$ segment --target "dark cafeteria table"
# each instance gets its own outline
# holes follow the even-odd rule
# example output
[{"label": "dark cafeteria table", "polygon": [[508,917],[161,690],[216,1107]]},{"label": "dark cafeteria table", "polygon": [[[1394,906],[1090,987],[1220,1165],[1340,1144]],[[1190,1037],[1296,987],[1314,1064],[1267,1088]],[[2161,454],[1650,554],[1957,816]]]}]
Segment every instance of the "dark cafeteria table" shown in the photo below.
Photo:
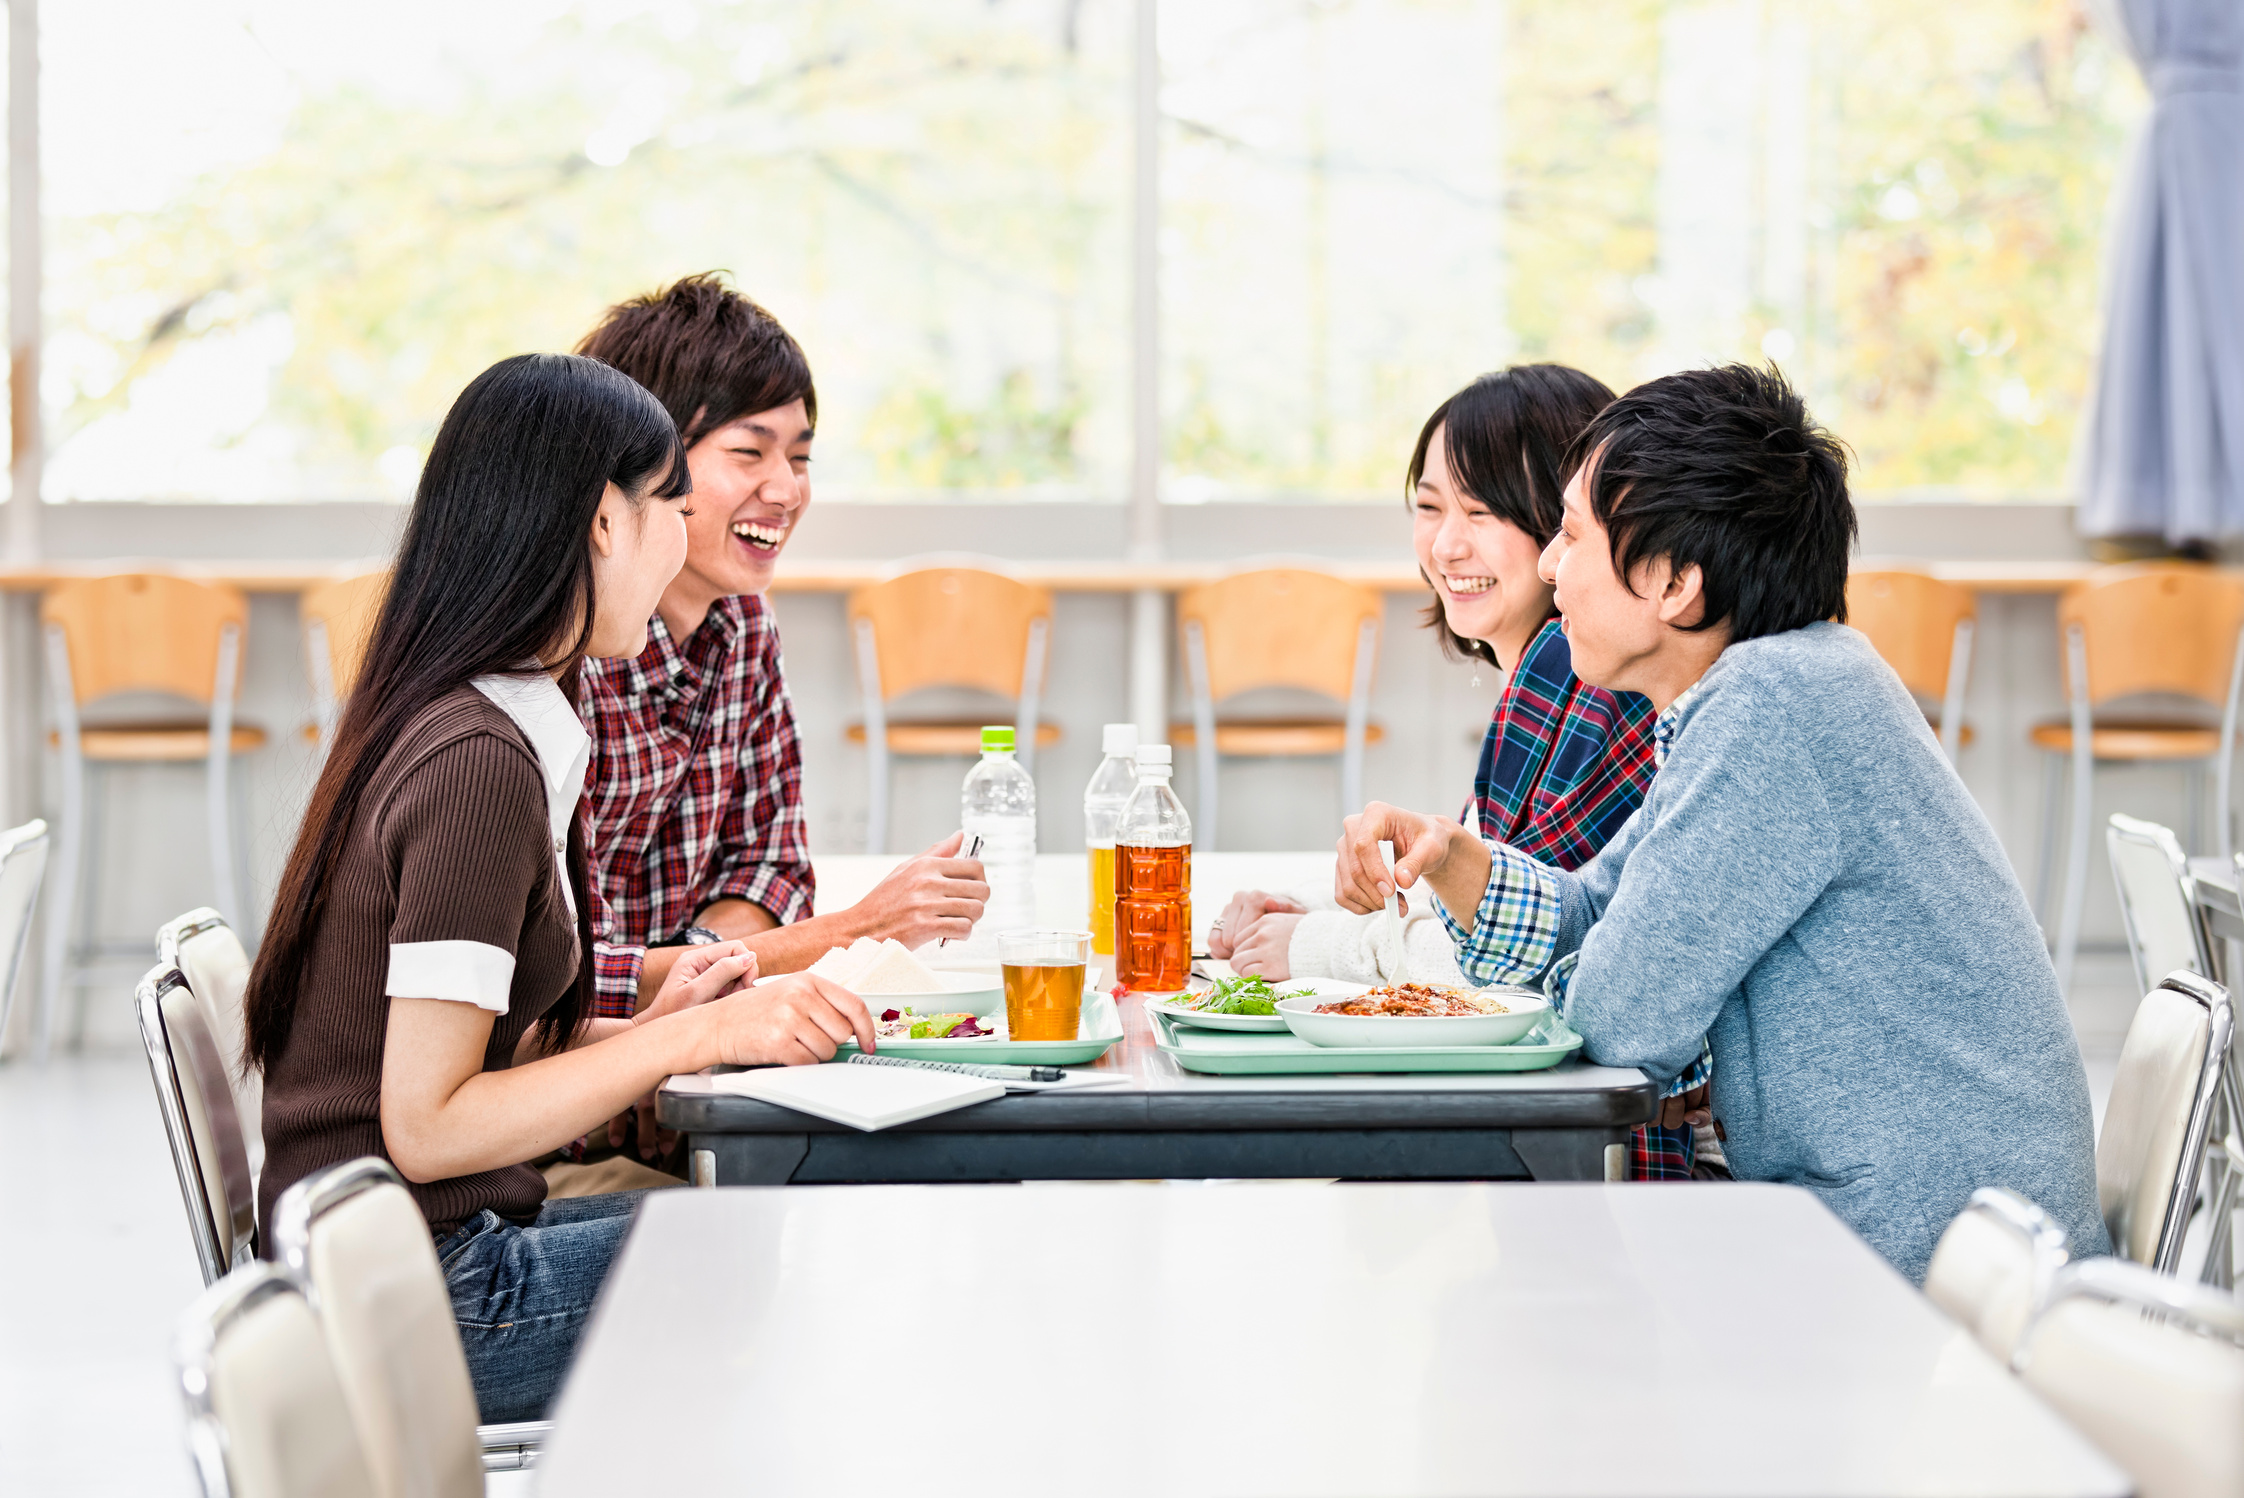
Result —
[{"label": "dark cafeteria table", "polygon": [[1158,1048],[1139,999],[1121,1000],[1124,1037],[1089,1069],[1119,1078],[1108,1088],[1012,1095],[871,1134],[762,1101],[710,1090],[706,1076],[674,1077],[658,1097],[658,1121],[688,1135],[698,1183],[722,1185],[1250,1178],[1599,1180],[1619,1178],[1629,1130],[1656,1115],[1656,1089],[1641,1071],[1571,1063],[1527,1073],[1233,1077],[1187,1073]]}]

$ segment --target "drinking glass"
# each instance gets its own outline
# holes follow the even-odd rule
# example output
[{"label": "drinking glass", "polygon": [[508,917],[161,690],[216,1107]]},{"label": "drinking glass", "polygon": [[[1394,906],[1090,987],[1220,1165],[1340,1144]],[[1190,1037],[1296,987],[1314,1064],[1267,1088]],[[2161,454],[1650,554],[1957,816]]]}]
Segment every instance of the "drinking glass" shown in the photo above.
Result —
[{"label": "drinking glass", "polygon": [[1080,1029],[1082,995],[1092,934],[1087,931],[1031,930],[1000,934],[998,942],[1010,1040],[1069,1041],[1076,1039]]}]

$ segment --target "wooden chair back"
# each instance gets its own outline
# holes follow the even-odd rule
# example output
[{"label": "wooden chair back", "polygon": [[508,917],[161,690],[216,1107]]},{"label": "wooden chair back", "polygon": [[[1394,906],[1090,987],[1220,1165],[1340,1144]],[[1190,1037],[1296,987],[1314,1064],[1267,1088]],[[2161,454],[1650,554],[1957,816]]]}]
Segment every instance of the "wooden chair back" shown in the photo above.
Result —
[{"label": "wooden chair back", "polygon": [[[60,627],[67,645],[74,698],[80,705],[123,690],[166,691],[208,705],[213,697],[223,628],[233,625],[239,642],[246,639],[248,614],[247,595],[233,586],[198,582],[166,574],[134,573],[76,580],[47,590],[41,604],[42,623]],[[236,691],[242,674],[237,644]]]},{"label": "wooden chair back", "polygon": [[2101,568],[2060,595],[2057,617],[2061,636],[2077,625],[2081,628],[2086,651],[2088,701],[2092,706],[2136,693],[2163,692],[2186,695],[2217,706],[2226,702],[2240,629],[2244,629],[2244,575],[2189,563],[2138,563]]},{"label": "wooden chair back", "polygon": [[928,686],[972,687],[1011,699],[1021,694],[1033,625],[1044,619],[1048,632],[1052,606],[1051,591],[994,572],[966,566],[940,566],[917,569],[850,592],[846,605],[853,635],[863,620],[872,626],[883,702]]},{"label": "wooden chair back", "polygon": [[385,598],[391,574],[385,570],[338,580],[302,594],[299,612],[308,632],[316,622],[325,641],[332,693],[338,702],[349,695],[359,673],[368,641]]},{"label": "wooden chair back", "polygon": [[1976,619],[1976,596],[1971,590],[1916,570],[1880,569],[1854,572],[1847,581],[1848,624],[1865,635],[1912,693],[1935,699],[1946,697],[1953,658],[1957,623]]},{"label": "wooden chair back", "polygon": [[1209,692],[1216,702],[1254,688],[1279,687],[1304,689],[1346,701],[1351,695],[1362,628],[1367,621],[1376,626],[1384,610],[1378,591],[1322,572],[1291,568],[1272,568],[1239,573],[1183,591],[1176,604],[1179,629],[1198,623],[1205,643]]}]

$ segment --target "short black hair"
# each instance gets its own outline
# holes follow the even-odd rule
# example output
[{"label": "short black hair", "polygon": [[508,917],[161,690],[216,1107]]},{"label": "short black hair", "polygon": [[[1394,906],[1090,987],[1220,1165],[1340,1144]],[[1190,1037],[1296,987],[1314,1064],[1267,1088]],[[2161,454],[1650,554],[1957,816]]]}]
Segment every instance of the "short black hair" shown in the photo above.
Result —
[{"label": "short black hair", "polygon": [[[1406,473],[1406,505],[1411,503],[1422,478],[1434,433],[1443,429],[1446,463],[1459,488],[1489,510],[1546,546],[1557,530],[1563,513],[1564,462],[1577,433],[1615,396],[1607,385],[1572,366],[1542,363],[1518,365],[1481,375],[1437,406],[1422,428]],[[1454,659],[1475,658],[1506,670],[1487,643],[1462,637],[1447,627],[1444,608],[1437,595],[1422,615],[1425,626],[1436,631],[1444,654]]]},{"label": "short black hair", "polygon": [[801,347],[771,313],[727,284],[723,271],[686,276],[668,287],[616,304],[575,350],[617,368],[654,394],[670,414],[686,447],[736,419],[803,400],[810,425],[815,428],[817,409],[814,381]]},{"label": "short black hair", "polygon": [[1633,589],[1635,568],[1664,557],[1676,569],[1700,567],[1705,611],[1693,630],[1727,625],[1734,642],[1846,617],[1845,585],[1858,523],[1846,483],[1846,446],[1811,417],[1803,400],[1777,369],[1731,364],[1670,374],[1636,387],[1601,411],[1576,438],[1567,458],[1568,475],[1589,468],[1585,499],[1609,536],[1616,573]]}]

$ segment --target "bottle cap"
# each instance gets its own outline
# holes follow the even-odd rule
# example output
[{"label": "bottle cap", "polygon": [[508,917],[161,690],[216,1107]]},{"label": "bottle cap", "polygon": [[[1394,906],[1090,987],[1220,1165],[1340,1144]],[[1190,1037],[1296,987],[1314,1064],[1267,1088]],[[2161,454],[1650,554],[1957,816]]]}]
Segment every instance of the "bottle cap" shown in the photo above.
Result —
[{"label": "bottle cap", "polygon": [[1012,752],[1016,749],[1014,726],[984,726],[981,731],[981,750],[986,753],[995,751]]},{"label": "bottle cap", "polygon": [[1168,744],[1147,744],[1136,747],[1134,758],[1139,770],[1158,769],[1166,771],[1171,765],[1171,750]]},{"label": "bottle cap", "polygon": [[1104,725],[1102,753],[1107,756],[1131,756],[1136,752],[1138,745],[1138,730],[1135,723],[1112,723]]}]

